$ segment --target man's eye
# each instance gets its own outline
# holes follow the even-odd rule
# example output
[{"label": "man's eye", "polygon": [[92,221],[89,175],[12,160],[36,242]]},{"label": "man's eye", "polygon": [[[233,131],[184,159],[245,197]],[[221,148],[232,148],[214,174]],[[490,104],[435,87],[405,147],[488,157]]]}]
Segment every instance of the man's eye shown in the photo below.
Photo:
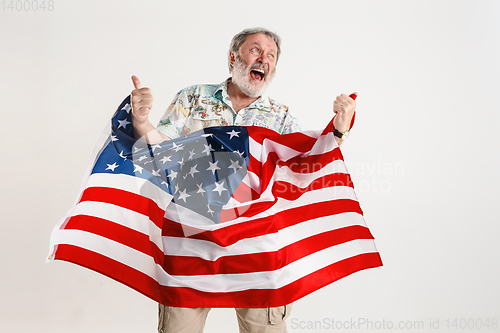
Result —
[{"label": "man's eye", "polygon": [[275,57],[275,55],[274,54],[270,54],[267,56],[274,59]]},{"label": "man's eye", "polygon": [[253,48],[252,47],[251,52],[256,53],[258,53],[258,49],[257,48]]}]

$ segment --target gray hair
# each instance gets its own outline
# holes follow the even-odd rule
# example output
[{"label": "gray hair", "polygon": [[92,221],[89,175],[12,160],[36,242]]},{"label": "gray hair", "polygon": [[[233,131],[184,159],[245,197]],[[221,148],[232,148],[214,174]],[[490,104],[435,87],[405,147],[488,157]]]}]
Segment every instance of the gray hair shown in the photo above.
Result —
[{"label": "gray hair", "polygon": [[281,39],[276,33],[272,32],[267,29],[261,27],[253,28],[246,29],[242,31],[233,37],[231,42],[230,47],[228,54],[228,65],[230,73],[234,70],[230,60],[230,53],[233,52],[238,55],[239,53],[239,49],[246,40],[249,35],[258,34],[260,33],[269,36],[276,43],[277,47],[277,53],[276,62],[278,61],[281,51],[280,44],[281,46]]}]

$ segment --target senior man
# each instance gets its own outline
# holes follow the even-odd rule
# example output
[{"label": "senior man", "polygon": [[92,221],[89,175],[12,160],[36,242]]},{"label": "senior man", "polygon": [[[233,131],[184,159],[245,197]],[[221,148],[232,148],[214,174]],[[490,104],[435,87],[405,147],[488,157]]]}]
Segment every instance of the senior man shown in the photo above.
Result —
[{"label": "senior man", "polygon": [[[152,108],[153,98],[150,88],[143,88],[138,78],[133,75],[132,80],[135,88],[131,94],[134,134],[136,138],[143,138],[150,143],[157,143],[172,139],[206,127],[239,125],[240,126],[261,126],[272,129],[282,134],[301,130],[298,120],[290,114],[288,107],[264,95],[265,90],[274,77],[277,62],[281,53],[279,36],[264,28],[245,29],[233,37],[228,56],[228,63],[231,76],[220,85],[196,85],[183,89],[177,94],[156,128],[147,119]],[[273,332],[286,332],[285,320],[290,314],[291,304],[274,308],[240,308],[236,309],[240,332],[262,333]],[[209,308],[183,308],[167,306],[159,304],[159,332],[197,333],[203,331]],[[334,122],[336,140],[339,146],[348,134],[356,103],[352,98],[345,94],[341,94],[335,99],[333,109],[336,114]]]}]

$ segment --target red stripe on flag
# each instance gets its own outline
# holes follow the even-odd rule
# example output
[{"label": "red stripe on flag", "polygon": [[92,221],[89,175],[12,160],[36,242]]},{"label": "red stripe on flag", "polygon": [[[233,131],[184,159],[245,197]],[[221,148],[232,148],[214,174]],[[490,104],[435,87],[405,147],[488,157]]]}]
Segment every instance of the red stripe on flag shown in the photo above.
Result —
[{"label": "red stripe on flag", "polygon": [[276,170],[276,164],[280,167],[287,167],[294,172],[303,174],[317,172],[329,164],[336,160],[343,160],[342,154],[339,148],[337,148],[322,154],[308,156],[306,157],[299,156],[292,158],[287,161],[280,161],[276,152],[271,152],[267,155],[267,159],[263,164],[254,157],[250,156],[248,168],[248,171],[259,175],[261,186],[261,194],[268,186],[270,181],[272,180]]},{"label": "red stripe on flag", "polygon": [[[274,215],[255,219],[227,226],[226,227],[209,231],[193,228],[189,228],[189,238],[205,240],[212,242],[223,247],[232,245],[242,239],[252,238],[275,232],[290,226],[310,220],[326,216],[349,212],[354,212],[361,215],[362,212],[358,202],[350,199],[339,199],[337,200],[313,203],[307,206],[309,208],[300,207],[294,208],[279,212]],[[162,236],[177,237],[185,238],[186,227],[179,223],[166,219],[164,225],[162,232]]]},{"label": "red stripe on flag", "polygon": [[272,130],[264,129],[264,131],[262,127],[252,126],[247,127],[248,135],[255,141],[261,145],[263,145],[265,140],[270,140],[286,147],[289,147],[297,151],[301,152],[305,152],[311,150],[315,143],[317,139],[300,132],[289,133],[284,136]]},{"label": "red stripe on flag", "polygon": [[227,308],[241,307],[250,308],[277,307],[292,303],[301,298],[335,281],[361,270],[381,266],[382,262],[378,253],[367,253],[348,258],[323,268],[278,289],[251,289],[235,292],[204,292],[190,288],[162,286],[155,280],[145,274],[114,260],[94,252],[70,245],[59,244],[55,259],[71,262],[98,272],[122,283],[158,302],[169,306],[186,307]]},{"label": "red stripe on flag", "polygon": [[301,298],[329,284],[360,270],[377,267],[382,265],[380,257],[378,253],[366,253],[349,258],[333,264],[321,269],[278,289],[252,289],[236,292],[224,292],[208,293],[189,288],[182,288],[162,287],[162,296],[160,303],[172,306],[197,307],[218,308],[237,307],[252,308],[275,307],[281,306],[292,303]]},{"label": "red stripe on flag", "polygon": [[157,245],[150,241],[149,235],[144,234],[130,228],[105,219],[86,215],[78,215],[70,218],[64,229],[67,230],[71,229],[76,230],[80,230],[95,234],[117,242],[127,246],[150,256],[154,258],[155,262],[162,265],[164,257],[163,249],[159,249]]},{"label": "red stripe on flag", "polygon": [[[320,170],[329,164],[336,160],[343,160],[343,159],[340,149],[337,148],[329,152],[319,155],[315,155],[304,157],[298,156],[287,161],[279,161],[279,167],[288,167],[293,172],[302,174],[316,172]],[[238,187],[233,194],[233,198],[239,202],[248,202],[259,198],[260,194],[248,185],[242,182]],[[260,174],[262,165],[259,161],[252,156],[250,156],[249,162],[248,171],[256,174]],[[261,183],[268,183],[273,174],[270,174],[266,180],[261,180]],[[266,166],[272,170],[276,168],[269,164]],[[277,155],[273,153],[272,152],[273,158]],[[266,173],[270,173],[269,169]],[[237,213],[236,216],[240,216]]]},{"label": "red stripe on flag", "polygon": [[[251,217],[267,210],[276,204],[278,197],[289,201],[296,200],[305,193],[326,188],[344,186],[353,188],[353,184],[349,174],[340,173],[336,173],[316,178],[307,186],[302,188],[290,183],[283,181],[274,181],[271,192],[275,200],[271,201],[266,201],[256,202],[249,205],[243,205],[233,208],[223,209],[221,212],[221,222],[229,221],[237,218],[241,216],[247,217]],[[237,196],[241,198],[245,197],[243,191],[247,190],[248,186],[244,185],[242,189],[237,188]]]},{"label": "red stripe on flag", "polygon": [[58,244],[54,259],[67,261],[87,268],[95,271],[124,284],[137,291],[154,300],[159,301],[160,286],[156,280],[145,274],[129,266],[105,256],[95,252],[72,245],[64,244]]},{"label": "red stripe on flag", "polygon": [[171,275],[199,275],[222,274],[237,274],[264,271],[272,271],[277,270],[295,261],[332,246],[358,239],[374,239],[367,227],[357,225],[335,230],[333,230],[309,237],[284,247],[278,251],[226,256],[220,258],[214,261],[206,260],[196,257],[166,255],[164,268],[167,273]]},{"label": "red stripe on flag", "polygon": [[165,211],[159,208],[154,201],[146,197],[133,193],[119,189],[106,187],[90,187],[85,189],[79,202],[89,201],[102,202],[111,204],[125,208],[149,217],[151,221],[161,228]]},{"label": "red stripe on flag", "polygon": [[[162,299],[160,303],[167,304],[172,306],[201,307],[219,308],[230,307],[260,308],[265,307],[277,307],[292,303],[301,298],[331,283],[360,270],[381,266],[382,262],[378,253],[368,253],[355,256],[338,262],[321,269],[280,288],[274,289],[251,289],[235,292],[223,292],[208,293],[189,288],[182,288],[162,287]],[[198,303],[196,300],[202,300]]]}]

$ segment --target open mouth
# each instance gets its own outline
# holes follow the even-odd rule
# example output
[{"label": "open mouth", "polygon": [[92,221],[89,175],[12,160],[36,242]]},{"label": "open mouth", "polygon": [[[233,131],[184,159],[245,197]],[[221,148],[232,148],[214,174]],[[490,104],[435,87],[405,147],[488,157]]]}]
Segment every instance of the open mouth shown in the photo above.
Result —
[{"label": "open mouth", "polygon": [[250,71],[250,75],[253,80],[259,81],[259,82],[264,80],[266,74],[264,69],[259,68],[255,68]]}]

